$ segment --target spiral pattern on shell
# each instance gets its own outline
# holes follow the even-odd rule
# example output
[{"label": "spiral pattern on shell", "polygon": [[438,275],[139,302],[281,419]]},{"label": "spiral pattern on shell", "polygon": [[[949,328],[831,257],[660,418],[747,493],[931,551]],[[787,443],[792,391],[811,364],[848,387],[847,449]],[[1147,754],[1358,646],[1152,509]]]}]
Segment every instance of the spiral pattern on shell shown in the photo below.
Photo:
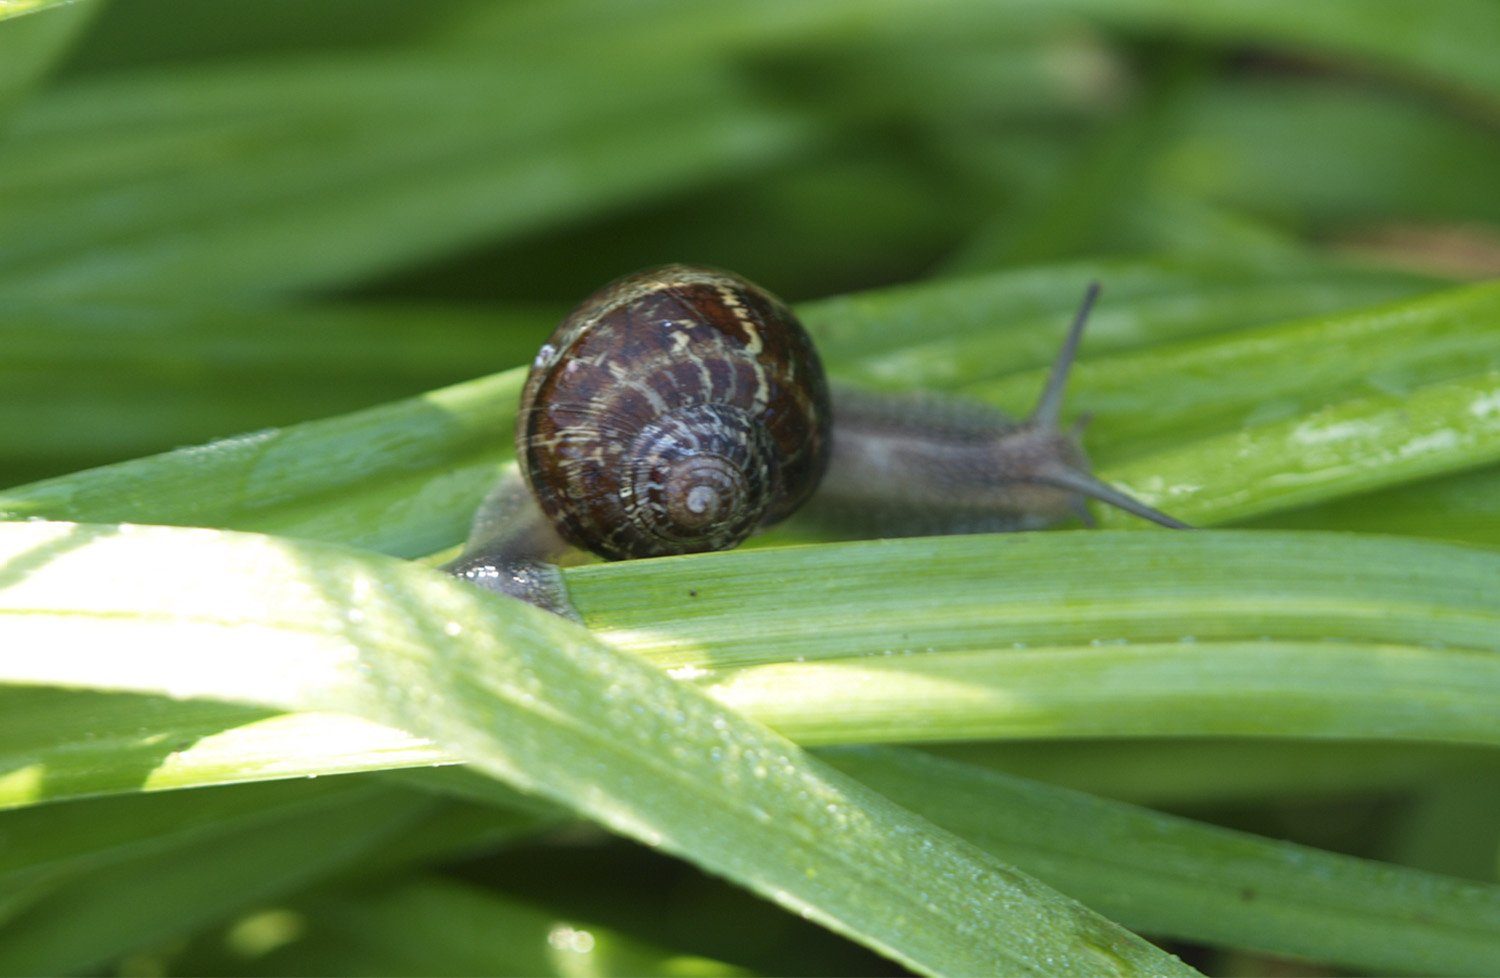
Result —
[{"label": "spiral pattern on shell", "polygon": [[779,520],[795,510],[814,490],[828,462],[830,417],[826,380],[810,339],[786,305],[742,278],[712,269],[675,265],[618,279],[586,300],[563,321],[536,359],[523,394],[516,439],[522,471],[543,509],[566,541],[612,560],[733,548],[758,527]]}]

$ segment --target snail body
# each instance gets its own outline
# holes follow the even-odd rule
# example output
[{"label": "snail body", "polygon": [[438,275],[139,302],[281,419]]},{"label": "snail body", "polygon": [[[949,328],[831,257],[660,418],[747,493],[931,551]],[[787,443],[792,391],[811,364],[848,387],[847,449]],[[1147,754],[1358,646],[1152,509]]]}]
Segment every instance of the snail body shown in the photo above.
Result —
[{"label": "snail body", "polygon": [[769,293],[730,272],[673,264],[628,276],[605,286],[574,309],[540,350],[525,385],[516,429],[518,470],[508,473],[480,507],[464,554],[447,568],[457,576],[575,618],[555,562],[572,547],[617,560],[727,549],[813,500],[825,514],[858,516],[878,535],[1039,528],[1074,516],[1090,523],[1085,498],[1096,498],[1168,527],[1185,525],[1092,477],[1076,431],[1059,428],[1062,393],[1098,286],[1091,286],[1034,411],[1021,422],[981,405],[830,390],[813,343],[788,307]]}]

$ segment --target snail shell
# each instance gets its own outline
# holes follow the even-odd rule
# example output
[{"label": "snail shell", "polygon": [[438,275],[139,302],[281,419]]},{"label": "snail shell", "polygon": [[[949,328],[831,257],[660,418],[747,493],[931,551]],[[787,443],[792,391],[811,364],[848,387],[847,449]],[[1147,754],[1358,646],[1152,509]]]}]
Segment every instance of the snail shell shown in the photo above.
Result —
[{"label": "snail shell", "polygon": [[523,393],[517,429],[517,454],[526,483],[560,535],[568,542],[612,560],[733,548],[759,527],[789,516],[817,487],[829,460],[831,411],[824,372],[808,335],[788,308],[769,293],[733,274],[701,267],[670,265],[620,278],[586,299],[562,322],[536,358]]}]

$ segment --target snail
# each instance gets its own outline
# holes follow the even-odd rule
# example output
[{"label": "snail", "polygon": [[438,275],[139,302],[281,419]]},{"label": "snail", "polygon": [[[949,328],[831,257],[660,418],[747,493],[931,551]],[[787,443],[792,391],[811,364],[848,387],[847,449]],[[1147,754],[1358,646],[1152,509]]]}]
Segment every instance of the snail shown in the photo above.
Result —
[{"label": "snail", "polygon": [[1077,431],[1058,426],[1065,384],[1099,287],[1090,285],[1035,408],[1023,422],[982,405],[829,388],[814,344],[790,309],[771,294],[731,272],[671,264],[620,278],[591,295],[568,315],[538,353],[524,386],[516,429],[517,461],[481,504],[462,555],[445,567],[451,574],[576,619],[555,562],[575,548],[616,560],[727,549],[811,502],[826,514],[856,514],[878,535],[1041,528],[1075,516],[1092,525],[1084,500],[1091,497],[1170,528],[1186,525],[1092,476]]}]

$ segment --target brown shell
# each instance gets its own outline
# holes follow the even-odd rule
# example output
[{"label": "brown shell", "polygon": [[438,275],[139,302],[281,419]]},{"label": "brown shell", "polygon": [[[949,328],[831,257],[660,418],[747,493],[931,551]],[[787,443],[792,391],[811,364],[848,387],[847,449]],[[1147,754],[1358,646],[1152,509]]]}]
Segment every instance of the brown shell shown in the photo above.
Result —
[{"label": "brown shell", "polygon": [[[830,413],[825,375],[811,341],[791,311],[775,297],[736,275],[707,268],[671,264],[618,279],[585,300],[562,322],[537,357],[524,390],[517,430],[518,459],[532,491],[565,540],[613,560],[733,547],[758,526],[778,521],[793,512],[817,488],[830,454]],[[664,526],[668,513],[692,516],[674,481],[678,455],[706,452],[714,491],[732,483],[735,490],[723,507],[707,489],[693,489],[691,512],[702,514],[704,499],[713,498],[712,517]]]}]

